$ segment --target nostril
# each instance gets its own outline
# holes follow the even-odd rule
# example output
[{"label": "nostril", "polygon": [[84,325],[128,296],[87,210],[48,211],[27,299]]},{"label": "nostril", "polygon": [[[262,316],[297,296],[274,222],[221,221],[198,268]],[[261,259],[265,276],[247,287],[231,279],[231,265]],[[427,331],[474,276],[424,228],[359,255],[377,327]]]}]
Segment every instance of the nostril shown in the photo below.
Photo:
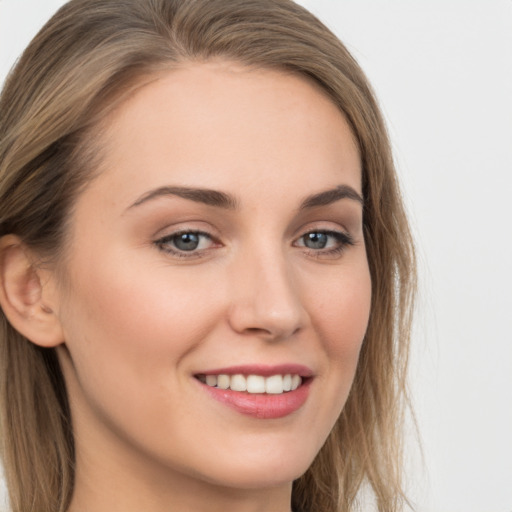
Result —
[{"label": "nostril", "polygon": [[293,336],[301,330],[301,326],[297,326],[289,327],[286,325],[278,322],[273,325],[265,327],[248,327],[243,330],[243,333],[250,335],[256,335],[269,337],[276,338],[283,338]]}]

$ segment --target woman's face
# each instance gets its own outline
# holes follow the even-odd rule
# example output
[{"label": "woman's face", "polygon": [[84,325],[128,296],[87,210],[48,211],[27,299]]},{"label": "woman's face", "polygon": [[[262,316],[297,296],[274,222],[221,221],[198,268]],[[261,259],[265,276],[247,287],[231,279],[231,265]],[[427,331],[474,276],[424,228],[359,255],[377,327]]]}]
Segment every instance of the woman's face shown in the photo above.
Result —
[{"label": "woman's face", "polygon": [[321,447],[342,410],[352,382],[369,315],[371,286],[362,228],[361,169],[358,151],[346,121],[329,99],[305,79],[275,71],[257,70],[221,62],[189,65],[167,73],[139,90],[109,119],[103,150],[102,172],[79,197],[72,214],[70,238],[58,312],[65,343],[58,348],[70,396],[77,449],[77,475],[107,470],[113,475],[141,471],[234,488],[259,488],[286,485],[305,471]]}]

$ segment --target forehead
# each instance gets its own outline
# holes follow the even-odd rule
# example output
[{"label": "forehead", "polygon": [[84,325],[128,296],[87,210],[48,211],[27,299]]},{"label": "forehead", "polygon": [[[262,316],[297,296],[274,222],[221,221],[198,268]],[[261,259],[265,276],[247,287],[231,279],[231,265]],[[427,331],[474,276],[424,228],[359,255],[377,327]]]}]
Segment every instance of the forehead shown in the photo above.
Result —
[{"label": "forehead", "polygon": [[341,178],[360,191],[360,158],[353,135],[342,113],[319,87],[304,77],[275,70],[255,69],[227,62],[191,63],[164,73],[142,87],[118,108],[109,118],[104,131],[102,180],[110,180],[112,188],[121,180],[132,189],[161,186],[167,178],[193,187],[197,180],[203,187],[232,189],[237,185],[269,185],[269,177],[294,182],[299,176],[306,186],[312,189],[338,185]]}]

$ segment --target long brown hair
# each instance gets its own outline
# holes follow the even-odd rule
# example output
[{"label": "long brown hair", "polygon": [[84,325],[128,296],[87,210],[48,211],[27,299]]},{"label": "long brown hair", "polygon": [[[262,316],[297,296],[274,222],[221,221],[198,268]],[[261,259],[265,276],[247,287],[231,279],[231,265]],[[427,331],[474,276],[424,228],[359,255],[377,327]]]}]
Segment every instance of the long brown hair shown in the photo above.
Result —
[{"label": "long brown hair", "polygon": [[[340,41],[310,13],[288,0],[72,0],[58,11],[31,43],[6,81],[0,100],[0,235],[17,234],[27,246],[47,258],[58,259],[65,242],[66,224],[73,202],[97,166],[98,125],[106,115],[148,77],[183,62],[223,58],[258,67],[291,71],[315,81],[329,96],[348,120],[360,149],[363,171],[364,227],[372,284],[372,304],[369,324],[352,389],[341,416],[309,470],[293,484],[292,505],[296,511],[347,512],[354,509],[359,488],[366,483],[372,488],[380,512],[397,512],[404,501],[401,482],[401,430],[406,386],[405,378],[415,280],[414,251],[397,181],[386,131],[377,103],[363,72]],[[74,448],[72,424],[64,382],[54,350],[39,348],[15,331],[0,311],[0,409],[3,459],[11,503],[14,512],[64,512],[69,505],[74,479]]]}]

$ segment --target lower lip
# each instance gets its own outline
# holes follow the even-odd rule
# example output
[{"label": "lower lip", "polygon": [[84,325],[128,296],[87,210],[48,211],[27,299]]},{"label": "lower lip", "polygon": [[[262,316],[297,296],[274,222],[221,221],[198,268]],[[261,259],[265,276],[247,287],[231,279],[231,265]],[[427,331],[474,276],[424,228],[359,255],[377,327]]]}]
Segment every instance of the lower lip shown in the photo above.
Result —
[{"label": "lower lip", "polygon": [[260,419],[275,419],[287,416],[298,410],[306,402],[309,392],[309,386],[312,379],[305,381],[296,390],[287,392],[280,394],[252,394],[245,392],[240,392],[213,387],[200,383],[205,390],[215,399],[242,414]]}]

